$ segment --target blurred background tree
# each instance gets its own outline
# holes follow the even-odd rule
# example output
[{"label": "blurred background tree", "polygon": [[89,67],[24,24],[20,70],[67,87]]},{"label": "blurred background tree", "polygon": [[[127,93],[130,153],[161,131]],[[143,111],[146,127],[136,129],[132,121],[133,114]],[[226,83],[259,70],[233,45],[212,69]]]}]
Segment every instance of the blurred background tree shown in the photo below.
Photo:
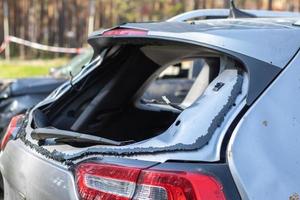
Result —
[{"label": "blurred background tree", "polygon": [[[229,7],[229,0],[84,0],[7,0],[8,4],[8,8],[9,34],[18,37],[35,42],[53,46],[70,47],[78,47],[85,46],[88,33],[94,30],[108,28],[124,22],[155,21],[163,20],[183,12],[195,9],[210,8],[225,8]],[[286,10],[300,12],[300,0],[236,0],[236,4],[241,8],[254,9]],[[39,51],[25,47],[21,45],[11,44],[11,55],[15,57],[25,58],[50,57],[56,57],[61,55]],[[3,4],[4,0],[0,0],[0,43],[4,40],[3,30]]]}]

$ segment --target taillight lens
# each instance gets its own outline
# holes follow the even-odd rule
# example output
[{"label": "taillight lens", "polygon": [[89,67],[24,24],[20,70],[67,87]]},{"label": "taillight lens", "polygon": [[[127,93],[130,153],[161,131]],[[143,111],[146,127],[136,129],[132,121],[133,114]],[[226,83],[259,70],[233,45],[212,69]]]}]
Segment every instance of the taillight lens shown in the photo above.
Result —
[{"label": "taillight lens", "polygon": [[85,200],[93,200],[95,199],[108,200],[114,199],[119,200],[126,200],[131,199],[134,193],[136,184],[140,171],[140,169],[136,168],[132,168],[120,166],[90,163],[85,163],[78,166],[76,170],[76,174],[78,187],[80,196]]},{"label": "taillight lens", "polygon": [[1,143],[1,150],[5,150],[4,149],[9,140],[12,136],[13,133],[19,128],[18,123],[22,118],[23,120],[24,115],[18,115],[14,117],[13,117],[10,122],[7,128],[6,132],[3,137]]},{"label": "taillight lens", "polygon": [[147,35],[148,31],[144,30],[135,29],[127,28],[117,28],[115,29],[109,30],[104,32],[102,35],[105,36],[142,36]]},{"label": "taillight lens", "polygon": [[79,193],[82,199],[86,200],[103,199],[108,199],[125,200],[129,199],[140,200],[204,200],[226,200],[222,186],[213,176],[198,173],[175,171],[166,171],[146,170],[135,168],[112,165],[92,163],[85,163],[79,165],[76,169],[76,175]]},{"label": "taillight lens", "polygon": [[225,200],[222,185],[216,180],[211,176],[203,174],[187,172],[171,172],[163,171],[147,170],[143,170],[139,177],[137,191],[135,195],[134,199],[149,199],[184,200]]}]

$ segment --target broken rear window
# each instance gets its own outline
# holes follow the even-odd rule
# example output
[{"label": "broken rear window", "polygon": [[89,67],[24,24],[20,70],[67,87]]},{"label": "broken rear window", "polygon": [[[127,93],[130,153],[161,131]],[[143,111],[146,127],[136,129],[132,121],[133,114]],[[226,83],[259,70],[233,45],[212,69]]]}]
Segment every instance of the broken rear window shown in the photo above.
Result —
[{"label": "broken rear window", "polygon": [[[225,117],[245,98],[247,91],[247,76],[241,63],[220,53],[210,51],[204,48],[186,45],[124,45],[107,52],[102,63],[91,73],[77,83],[64,95],[50,106],[42,109],[46,122],[43,126],[100,136],[115,141],[129,141],[138,152],[148,151],[160,151],[164,149],[177,150],[192,149],[204,145],[223,122]],[[70,144],[76,146],[81,146],[81,144]],[[124,153],[128,150],[123,149]]]}]

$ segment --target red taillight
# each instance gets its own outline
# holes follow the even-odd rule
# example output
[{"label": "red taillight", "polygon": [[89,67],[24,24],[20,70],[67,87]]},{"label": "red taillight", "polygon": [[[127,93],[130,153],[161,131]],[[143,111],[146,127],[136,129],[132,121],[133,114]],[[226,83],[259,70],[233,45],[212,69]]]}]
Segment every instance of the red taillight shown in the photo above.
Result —
[{"label": "red taillight", "polygon": [[[171,172],[163,171],[147,170],[143,170],[139,176],[138,187],[137,189],[141,195],[138,195],[136,199],[145,199],[147,191],[151,191],[151,188],[159,187],[164,189],[164,192],[161,192],[162,195],[159,199],[176,200],[225,200],[225,198],[221,184],[211,176],[203,174],[187,172]],[[147,189],[138,189],[139,188],[145,188]],[[159,198],[149,198],[152,199],[157,199]],[[150,197],[152,195],[148,192]],[[164,197],[167,196],[167,198]]]},{"label": "red taillight", "polygon": [[154,200],[158,199],[163,200],[225,200],[222,186],[214,177],[204,174],[178,171],[166,171],[146,170],[135,168],[112,165],[92,163],[85,163],[79,165],[76,169],[76,175],[79,193],[82,199],[86,200],[99,199],[108,199],[125,200],[129,199],[140,200]]},{"label": "red taillight", "polygon": [[136,168],[132,168],[113,165],[98,164],[92,163],[85,163],[78,166],[76,170],[77,183],[79,191],[80,196],[85,200],[92,200],[96,199],[107,200],[115,199],[116,200],[126,200],[131,199],[134,193],[136,184],[140,170],[141,169]]},{"label": "red taillight", "polygon": [[18,128],[17,124],[18,125],[19,120],[23,118],[24,115],[18,115],[14,117],[13,117],[10,122],[7,128],[6,133],[5,133],[1,142],[1,150],[4,150],[5,147],[10,138],[14,132]]},{"label": "red taillight", "polygon": [[149,31],[136,29],[126,28],[117,28],[115,29],[109,30],[104,32],[102,35],[105,36],[142,36],[147,35],[147,32]]}]

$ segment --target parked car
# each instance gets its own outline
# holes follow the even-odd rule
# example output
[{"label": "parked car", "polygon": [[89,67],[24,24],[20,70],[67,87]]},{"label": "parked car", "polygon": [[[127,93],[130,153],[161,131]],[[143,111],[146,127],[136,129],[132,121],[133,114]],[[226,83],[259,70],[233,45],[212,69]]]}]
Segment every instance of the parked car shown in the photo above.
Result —
[{"label": "parked car", "polygon": [[[300,193],[299,184],[300,173],[299,162],[299,125],[300,113],[297,109],[300,98],[299,88],[300,60],[300,18],[255,18],[207,20],[188,22],[127,23],[91,36],[88,41],[94,49],[95,54],[89,64],[70,82],[64,83],[25,115],[18,115],[12,119],[1,144],[0,167],[4,187],[4,199],[167,199],[277,199],[298,198]],[[204,62],[199,73],[181,102],[172,102],[167,95],[162,95],[160,100],[145,99],[144,95],[151,83],[157,80],[162,71],[178,66],[193,65],[200,60]]]},{"label": "parked car", "polygon": [[0,92],[0,127],[1,139],[3,132],[9,123],[12,117],[16,115],[25,113],[28,109],[34,106],[46,97],[55,89],[60,85],[66,81],[65,79],[59,79],[48,77],[44,77],[40,78],[28,78],[18,79],[7,84]]},{"label": "parked car", "polygon": [[51,69],[50,73],[51,77],[45,77],[23,78],[18,79],[4,82],[0,85],[0,138],[2,138],[3,131],[5,130],[10,121],[12,117],[16,115],[25,113],[28,109],[34,106],[46,97],[55,89],[70,78],[70,73],[74,76],[79,73],[84,64],[88,63],[93,55],[93,51],[91,49],[87,49],[85,52],[74,57],[70,62],[63,66]]},{"label": "parked car", "polygon": [[2,138],[2,134],[5,129],[9,123],[12,117],[16,115],[25,113],[28,109],[34,106],[49,95],[51,92],[63,83],[70,79],[70,76],[76,76],[81,70],[84,65],[90,61],[93,55],[93,50],[89,48],[84,52],[76,56],[72,59],[66,64],[60,67],[53,68],[50,70],[49,77],[19,78],[21,79],[12,80],[4,82],[0,82],[0,138]]}]

